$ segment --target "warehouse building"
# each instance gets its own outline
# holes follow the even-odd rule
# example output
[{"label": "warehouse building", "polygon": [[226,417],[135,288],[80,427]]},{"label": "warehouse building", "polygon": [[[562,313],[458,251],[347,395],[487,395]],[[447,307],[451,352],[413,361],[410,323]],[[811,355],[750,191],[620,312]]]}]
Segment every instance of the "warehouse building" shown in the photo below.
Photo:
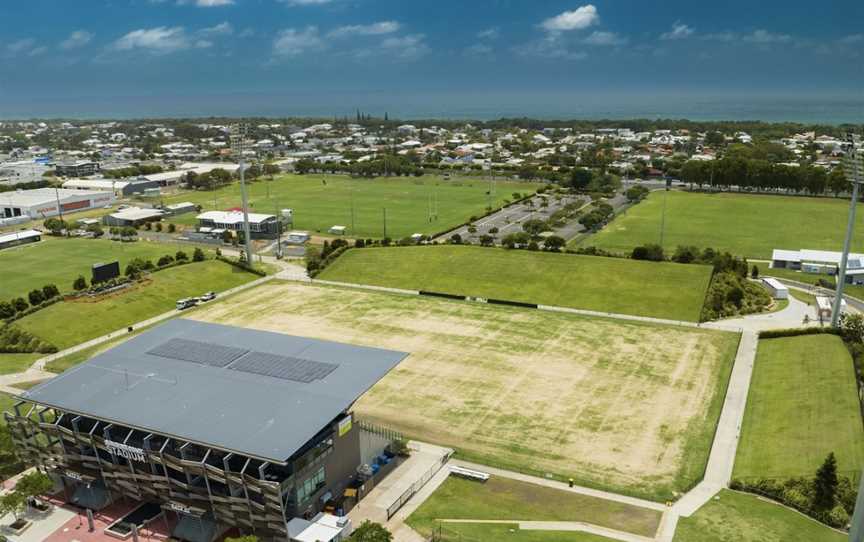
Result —
[{"label": "warehouse building", "polygon": [[148,222],[158,222],[167,214],[163,211],[158,209],[131,207],[103,216],[102,222],[107,226],[130,227],[137,227]]},{"label": "warehouse building", "polygon": [[231,527],[266,539],[287,540],[293,518],[317,521],[322,510],[342,516],[353,504],[350,496],[375,479],[366,476],[363,428],[353,421],[352,404],[405,357],[404,353],[180,319],[160,325],[52,379],[22,393],[6,420],[23,461],[42,467],[63,484],[67,501],[97,511],[122,497],[163,509],[172,519],[172,537],[193,542],[209,542]]},{"label": "warehouse building", "polygon": [[[772,255],[771,269],[786,269],[799,271],[803,273],[835,275],[839,269],[842,257],[842,252],[803,249],[799,250],[790,250],[774,249]],[[846,273],[846,282],[850,284],[864,284],[864,255],[860,254],[850,253],[847,260]]]},{"label": "warehouse building", "polygon": [[116,197],[126,197],[138,194],[143,194],[148,188],[159,188],[160,185],[158,181],[152,181],[144,179],[128,179],[122,180],[100,179],[72,179],[63,183],[62,187],[66,189],[83,190],[91,190],[112,191]]},{"label": "warehouse building", "polygon": [[59,214],[103,207],[114,202],[114,195],[109,191],[86,191],[46,188],[0,193],[0,219],[11,219],[22,217],[38,220],[59,215]]}]

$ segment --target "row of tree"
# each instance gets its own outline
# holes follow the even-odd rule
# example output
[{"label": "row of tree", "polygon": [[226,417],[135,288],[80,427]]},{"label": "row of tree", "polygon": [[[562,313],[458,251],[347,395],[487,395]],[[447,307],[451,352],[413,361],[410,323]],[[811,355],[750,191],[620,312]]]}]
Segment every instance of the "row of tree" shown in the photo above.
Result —
[{"label": "row of tree", "polygon": [[41,288],[32,290],[28,295],[28,301],[21,297],[14,298],[9,301],[0,301],[0,319],[6,319],[14,317],[16,314],[26,311],[31,305],[35,307],[40,305],[46,301],[52,300],[61,294],[55,284],[48,284]]},{"label": "row of tree", "polygon": [[841,168],[835,168],[829,172],[823,168],[809,165],[791,166],[775,163],[765,160],[749,159],[737,157],[727,157],[719,160],[707,161],[688,160],[682,167],[680,176],[683,181],[700,187],[749,189],[764,190],[781,190],[792,193],[804,193],[815,195],[830,193],[838,195],[849,190],[850,186]]}]

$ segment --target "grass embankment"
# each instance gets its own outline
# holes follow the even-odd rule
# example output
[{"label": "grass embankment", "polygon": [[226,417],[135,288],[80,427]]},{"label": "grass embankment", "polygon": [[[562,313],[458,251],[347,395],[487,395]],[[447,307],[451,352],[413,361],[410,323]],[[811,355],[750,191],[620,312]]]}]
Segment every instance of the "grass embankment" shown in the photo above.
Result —
[{"label": "grass embankment", "polygon": [[674,542],[842,542],[848,540],[848,536],[839,533],[792,510],[764,500],[752,495],[723,490],[712,500],[691,517],[679,519]]},{"label": "grass embankment", "polygon": [[5,301],[13,297],[27,297],[28,292],[36,288],[41,288],[47,284],[54,284],[63,292],[72,291],[72,283],[80,274],[90,283],[93,264],[120,261],[121,274],[131,259],[138,257],[155,261],[161,256],[167,254],[174,255],[177,250],[184,250],[191,256],[190,248],[179,248],[174,244],[165,244],[142,241],[126,243],[104,239],[56,238],[45,236],[40,243],[16,247],[0,251],[0,268],[2,272],[0,283],[0,300]]},{"label": "grass embankment", "polygon": [[178,298],[200,295],[210,290],[219,292],[258,279],[256,275],[219,261],[210,260],[175,267],[153,273],[147,282],[138,284],[117,294],[96,298],[60,302],[16,321],[17,326],[63,349],[123,328],[173,309]]},{"label": "grass embankment", "polygon": [[451,245],[445,246],[350,249],[328,267],[318,278],[328,280],[419,290],[427,290],[462,295],[577,308],[597,311],[690,321],[698,321],[711,275],[711,268],[707,266],[639,261],[626,259]]},{"label": "grass embankment", "polygon": [[[333,225],[346,226],[350,236],[402,238],[417,233],[430,234],[445,230],[465,222],[473,215],[483,215],[490,202],[493,208],[499,207],[516,192],[524,194],[534,192],[540,185],[525,182],[497,181],[490,199],[488,180],[472,179],[445,180],[441,177],[353,179],[342,175],[280,175],[274,181],[262,180],[248,185],[250,211],[261,213],[277,214],[284,208],[294,209],[294,228],[326,233]],[[234,184],[212,191],[187,191],[165,198],[166,203],[189,201],[201,205],[204,210],[222,210],[241,206],[239,183]],[[178,216],[172,220],[180,224],[195,224],[195,213]],[[386,208],[386,228],[383,220]]]},{"label": "grass embankment", "polygon": [[[631,208],[596,235],[583,239],[582,246],[597,246],[612,251],[629,253],[635,246],[660,242],[663,226],[663,247],[670,253],[679,245],[693,245],[703,248],[709,247],[744,257],[769,259],[773,249],[802,249],[841,250],[849,202],[841,199],[727,193],[719,194],[692,193],[677,191],[651,193],[645,201]],[[852,249],[857,252],[864,252],[864,216],[858,215]]]},{"label": "grass embankment", "polygon": [[[421,534],[429,536],[435,528],[438,520],[498,520],[518,522],[523,521],[545,521],[582,522],[652,538],[660,525],[661,513],[657,511],[500,477],[494,476],[484,483],[465,480],[451,476],[409,517],[407,523]],[[490,528],[502,526],[473,524],[472,530],[483,532]],[[444,530],[457,529],[462,525],[444,522]],[[478,540],[495,540],[484,533]],[[517,540],[530,540],[530,538],[517,538]],[[568,537],[559,540],[574,540]]]},{"label": "grass embankment", "polygon": [[833,451],[837,458],[839,474],[857,480],[864,463],[864,433],[858,401],[855,375],[851,356],[840,338],[832,335],[803,336],[760,340],[733,475],[738,479],[812,477],[827,455]]}]

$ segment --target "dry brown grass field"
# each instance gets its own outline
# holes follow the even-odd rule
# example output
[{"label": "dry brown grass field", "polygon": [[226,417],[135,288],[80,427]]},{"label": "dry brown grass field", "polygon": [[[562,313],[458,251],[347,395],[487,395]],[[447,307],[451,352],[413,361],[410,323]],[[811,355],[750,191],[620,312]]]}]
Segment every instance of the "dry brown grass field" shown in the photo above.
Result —
[{"label": "dry brown grass field", "polygon": [[485,305],[289,283],[272,283],[193,314],[198,319],[409,352],[410,356],[356,403],[358,417],[402,431],[407,436],[454,447],[463,457],[516,470],[560,478],[573,477],[580,483],[661,500],[689,487],[702,476],[737,343],[735,334]]}]

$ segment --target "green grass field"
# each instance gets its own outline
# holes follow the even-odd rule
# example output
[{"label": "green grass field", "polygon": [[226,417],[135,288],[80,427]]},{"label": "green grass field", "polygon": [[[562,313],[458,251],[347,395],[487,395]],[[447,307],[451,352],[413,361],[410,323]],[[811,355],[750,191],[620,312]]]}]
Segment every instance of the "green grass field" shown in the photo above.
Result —
[{"label": "green grass field", "polygon": [[151,275],[152,282],[135,286],[132,290],[94,302],[76,301],[61,302],[18,320],[16,325],[63,349],[128,326],[173,309],[177,299],[201,294],[210,290],[219,292],[255,280],[257,276],[216,260],[193,263],[156,272]]},{"label": "green grass field", "polygon": [[[445,230],[467,221],[470,216],[483,214],[490,202],[488,180],[444,180],[439,177],[355,179],[346,176],[324,175],[281,175],[273,181],[262,180],[248,185],[250,210],[254,212],[276,214],[283,208],[294,209],[294,229],[325,233],[333,224],[349,227],[348,234],[365,237],[384,237],[384,210],[386,207],[387,225],[386,236],[397,239],[416,233],[431,234]],[[239,183],[211,191],[187,191],[164,198],[166,203],[189,201],[200,205],[206,210],[223,210],[241,206]],[[535,191],[540,185],[508,181],[497,181],[491,199],[492,207],[498,207],[515,192],[526,193]],[[191,225],[195,223],[195,214],[177,216],[176,223]],[[430,201],[437,202],[437,219],[429,222]],[[352,200],[354,209],[353,232],[352,227]]]},{"label": "green grass field", "polygon": [[[495,476],[483,484],[450,476],[408,519],[407,523],[421,534],[429,536],[439,520],[451,519],[468,520],[539,521],[583,522],[653,538],[659,525],[661,513],[657,511]],[[459,528],[460,524],[445,523],[445,529]],[[485,530],[490,525],[473,524]],[[581,540],[568,537],[554,540]],[[479,540],[495,540],[482,536]],[[529,538],[517,538],[517,540],[532,540]]]},{"label": "green grass field", "polygon": [[[841,250],[846,226],[848,202],[838,199],[738,194],[711,194],[672,191],[668,192],[654,192],[643,202],[631,208],[595,236],[589,236],[581,242],[582,246],[596,246],[616,252],[629,252],[634,246],[659,242],[665,200],[665,225],[662,245],[670,253],[679,245],[694,245],[701,248],[710,247],[745,257],[769,259],[774,248]],[[864,216],[859,215],[852,250],[864,252]]]},{"label": "green grass field", "polygon": [[852,359],[841,339],[832,335],[805,336],[760,340],[733,475],[737,478],[775,478],[782,479],[801,476],[812,477],[829,452],[835,452],[839,473],[857,479],[864,462],[864,433],[859,407]]},{"label": "green grass field", "polygon": [[32,353],[17,354],[5,353],[0,353],[0,375],[11,374],[22,372],[31,366],[33,362],[45,355],[46,354]]},{"label": "green grass field", "polygon": [[[83,275],[89,283],[91,276],[91,266],[95,263],[106,263],[116,260],[120,262],[122,272],[127,262],[133,258],[140,257],[154,260],[165,254],[173,254],[179,249],[177,244],[160,244],[142,241],[131,243],[122,243],[104,239],[54,238],[45,236],[40,243],[7,249],[0,251],[0,301],[19,296],[26,298],[29,291],[53,282],[63,292],[71,291],[73,282],[79,275]],[[191,255],[191,250],[186,246],[183,250]]]},{"label": "green grass field", "polygon": [[436,541],[445,542],[498,542],[502,541],[513,542],[611,542],[612,539],[587,533],[575,532],[527,530],[521,530],[518,524],[451,523],[436,528]]},{"label": "green grass field", "polygon": [[691,517],[679,519],[674,542],[842,542],[848,540],[848,536],[839,533],[794,511],[761,499],[752,495],[723,490],[712,500]]},{"label": "green grass field", "polygon": [[647,262],[624,259],[461,246],[431,246],[424,247],[374,248],[348,251],[318,276],[322,279],[409,289],[421,289],[448,293],[636,315],[692,321],[698,321],[712,269],[705,266]]}]

